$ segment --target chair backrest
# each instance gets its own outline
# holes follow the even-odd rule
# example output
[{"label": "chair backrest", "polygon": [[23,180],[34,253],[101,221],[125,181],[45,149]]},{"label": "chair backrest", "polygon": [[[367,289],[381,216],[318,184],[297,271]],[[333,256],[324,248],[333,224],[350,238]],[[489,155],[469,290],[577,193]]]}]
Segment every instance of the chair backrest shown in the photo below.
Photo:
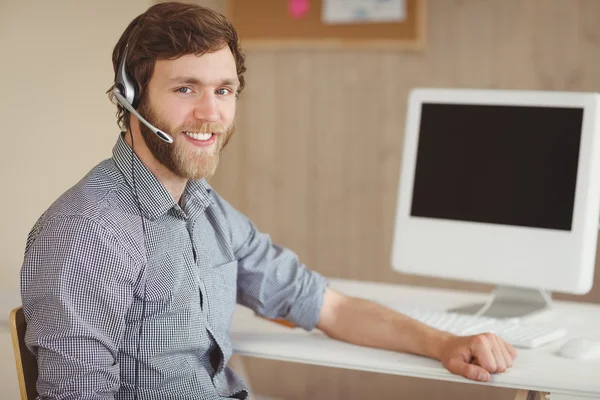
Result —
[{"label": "chair backrest", "polygon": [[22,307],[18,307],[11,311],[9,319],[14,353],[19,384],[22,400],[35,400],[37,396],[36,384],[38,377],[38,369],[36,357],[30,352],[26,346],[24,341],[26,329],[26,323]]}]

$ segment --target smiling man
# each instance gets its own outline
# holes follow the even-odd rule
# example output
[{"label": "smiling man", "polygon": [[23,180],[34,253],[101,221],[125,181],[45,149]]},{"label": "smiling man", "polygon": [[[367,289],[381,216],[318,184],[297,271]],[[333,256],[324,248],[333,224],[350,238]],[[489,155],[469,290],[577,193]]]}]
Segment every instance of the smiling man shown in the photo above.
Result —
[{"label": "smiling man", "polygon": [[233,352],[228,332],[236,301],[263,316],[286,320],[306,330],[318,328],[331,337],[356,344],[418,354],[441,360],[449,370],[471,379],[488,380],[491,373],[504,371],[512,365],[515,350],[493,334],[459,337],[440,332],[376,304],[329,290],[326,279],[301,263],[293,252],[271,242],[269,236],[258,231],[248,218],[230,206],[206,181],[216,170],[220,154],[233,133],[237,98],[244,87],[244,59],[234,27],[221,15],[196,5],[165,3],[154,5],[131,22],[114,48],[113,58],[116,80],[109,92],[118,105],[117,118],[122,131],[114,147],[112,157],[100,163],[61,197],[41,216],[29,234],[21,276],[22,301],[28,326],[26,342],[39,361],[38,393],[44,399],[197,399],[248,398],[246,385],[227,365]]},{"label": "smiling man", "polygon": [[[174,199],[178,202],[188,181],[205,179],[213,175],[217,167],[221,150],[225,147],[234,130],[233,122],[240,83],[237,74],[236,63],[230,48],[226,46],[199,56],[195,54],[184,54],[175,59],[157,60],[154,69],[152,78],[147,87],[147,93],[140,102],[139,113],[161,131],[172,132],[175,136],[173,144],[166,142],[158,136],[145,124],[139,124],[128,132],[139,139],[138,130],[141,135],[140,145],[136,152],[138,156],[159,181],[165,183]],[[127,143],[132,145],[131,136],[126,136]]]}]

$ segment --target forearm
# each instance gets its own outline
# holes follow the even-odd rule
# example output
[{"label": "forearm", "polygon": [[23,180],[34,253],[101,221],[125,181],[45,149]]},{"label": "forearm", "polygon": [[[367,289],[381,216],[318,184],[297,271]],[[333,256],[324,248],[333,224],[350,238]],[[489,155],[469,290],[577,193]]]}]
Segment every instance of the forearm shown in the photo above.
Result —
[{"label": "forearm", "polygon": [[367,300],[347,297],[328,289],[325,295],[325,299],[320,321],[317,327],[329,336],[336,339],[364,346],[416,354],[440,360],[441,349],[446,340],[454,336],[436,330],[381,305]]}]

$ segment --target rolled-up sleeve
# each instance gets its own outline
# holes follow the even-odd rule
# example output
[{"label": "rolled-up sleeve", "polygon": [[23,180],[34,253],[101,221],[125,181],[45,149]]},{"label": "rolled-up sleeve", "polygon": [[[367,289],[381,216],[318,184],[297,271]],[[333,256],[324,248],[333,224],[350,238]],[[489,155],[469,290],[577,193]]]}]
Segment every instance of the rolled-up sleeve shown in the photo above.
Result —
[{"label": "rolled-up sleeve", "polygon": [[231,230],[231,239],[235,255],[238,260],[238,303],[252,309],[258,314],[268,318],[281,318],[307,330],[311,330],[317,325],[323,302],[327,281],[321,274],[309,269],[301,262],[293,251],[273,243],[269,235],[258,231],[249,219],[215,194],[215,198]]},{"label": "rolled-up sleeve", "polygon": [[120,386],[119,366],[116,361],[120,342],[125,332],[125,314],[131,305],[139,266],[111,232],[97,222],[83,217],[66,216],[46,221],[29,240],[21,273],[21,288],[23,305],[27,326],[25,341],[28,347],[37,357],[39,372],[37,390],[41,399],[113,399]]}]

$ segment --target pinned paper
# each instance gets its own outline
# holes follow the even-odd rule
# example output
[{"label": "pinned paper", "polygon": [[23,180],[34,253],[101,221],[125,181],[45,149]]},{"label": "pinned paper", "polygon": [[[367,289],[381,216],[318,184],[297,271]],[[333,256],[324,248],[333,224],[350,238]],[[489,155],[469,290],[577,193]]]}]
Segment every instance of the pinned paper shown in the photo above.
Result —
[{"label": "pinned paper", "polygon": [[288,0],[288,10],[290,14],[293,18],[299,19],[305,16],[309,9],[309,0]]},{"label": "pinned paper", "polygon": [[402,22],[406,17],[406,7],[405,0],[323,0],[322,17],[324,22],[330,24],[380,22]]}]

